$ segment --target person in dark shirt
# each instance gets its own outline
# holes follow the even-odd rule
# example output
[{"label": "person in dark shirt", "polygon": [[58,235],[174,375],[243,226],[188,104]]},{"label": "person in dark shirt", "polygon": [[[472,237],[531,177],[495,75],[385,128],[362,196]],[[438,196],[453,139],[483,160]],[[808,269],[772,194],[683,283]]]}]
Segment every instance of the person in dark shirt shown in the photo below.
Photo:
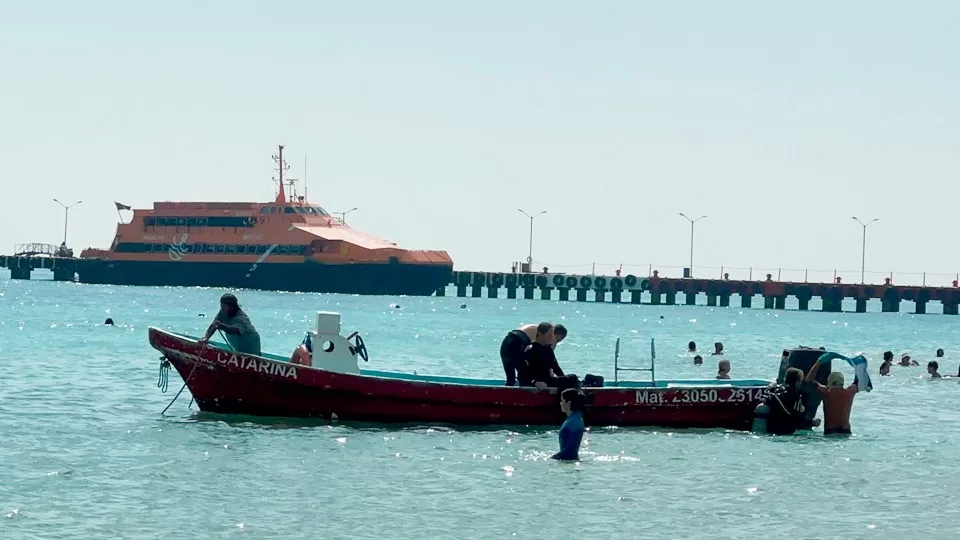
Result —
[{"label": "person in dark shirt", "polygon": [[559,437],[560,451],[553,455],[551,459],[567,461],[579,461],[579,450],[585,429],[582,414],[584,403],[584,395],[572,388],[562,391],[560,403],[561,410],[567,417],[560,428]]},{"label": "person in dark shirt", "polygon": [[805,409],[803,402],[803,396],[800,391],[804,378],[803,372],[797,368],[789,368],[784,375],[784,384],[774,386],[771,390],[766,402],[769,409],[769,414],[767,422],[767,433],[778,435],[787,435],[795,433],[799,429],[807,429],[819,425],[819,418],[810,423],[804,415]]},{"label": "person in dark shirt", "polygon": [[526,365],[520,377],[520,386],[535,386],[541,389],[546,389],[552,387],[561,390],[569,388],[576,388],[579,384],[577,376],[572,374],[568,375],[560,368],[553,349],[551,345],[535,342],[528,348],[526,358]]},{"label": "person in dark shirt", "polygon": [[501,343],[500,354],[506,377],[506,386],[515,386],[518,379],[518,373],[524,369],[526,351],[531,343],[543,336],[552,336],[553,326],[548,322],[543,322],[538,325],[526,324],[509,332]]},{"label": "person in dark shirt", "polygon": [[206,343],[217,330],[223,331],[230,347],[236,352],[261,356],[261,345],[260,336],[247,315],[241,308],[236,297],[228,293],[221,296],[220,309],[215,319],[201,339],[200,343]]}]

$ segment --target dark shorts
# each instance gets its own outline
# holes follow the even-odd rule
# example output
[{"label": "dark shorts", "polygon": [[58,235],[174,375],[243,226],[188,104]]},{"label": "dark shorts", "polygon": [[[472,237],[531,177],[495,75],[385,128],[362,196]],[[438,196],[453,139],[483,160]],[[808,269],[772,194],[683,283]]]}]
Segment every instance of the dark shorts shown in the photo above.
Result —
[{"label": "dark shorts", "polygon": [[507,386],[515,386],[517,382],[518,372],[525,368],[525,351],[531,341],[525,333],[519,330],[513,330],[507,334],[501,344],[500,351],[500,355],[505,373]]},{"label": "dark shorts", "polygon": [[832,428],[824,430],[824,435],[852,435],[850,428]]}]

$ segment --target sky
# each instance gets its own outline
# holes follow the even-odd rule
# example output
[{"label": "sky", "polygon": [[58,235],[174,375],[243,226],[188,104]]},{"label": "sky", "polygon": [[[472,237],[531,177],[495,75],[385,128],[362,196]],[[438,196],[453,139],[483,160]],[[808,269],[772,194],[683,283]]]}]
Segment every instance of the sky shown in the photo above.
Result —
[{"label": "sky", "polygon": [[310,200],[333,212],[358,208],[346,218],[351,225],[409,248],[447,250],[460,270],[505,271],[528,255],[529,220],[517,210],[548,211],[534,220],[534,266],[572,273],[609,273],[623,263],[625,273],[678,275],[690,258],[690,225],[678,213],[709,216],[695,225],[695,275],[719,276],[721,267],[742,278],[783,269],[783,279],[832,279],[834,269],[847,281],[860,281],[862,227],[850,218],[881,219],[867,229],[866,264],[869,282],[895,271],[898,281],[951,281],[960,268],[956,221],[960,160],[960,2],[564,1],[307,1],[89,2],[0,1],[0,254],[10,254],[15,243],[62,241],[64,212],[52,199],[84,202],[70,210],[68,244],[77,249],[110,246],[118,218],[113,201],[147,209],[155,201],[266,201],[274,199],[272,154],[284,143],[293,178],[303,178],[305,157]]}]

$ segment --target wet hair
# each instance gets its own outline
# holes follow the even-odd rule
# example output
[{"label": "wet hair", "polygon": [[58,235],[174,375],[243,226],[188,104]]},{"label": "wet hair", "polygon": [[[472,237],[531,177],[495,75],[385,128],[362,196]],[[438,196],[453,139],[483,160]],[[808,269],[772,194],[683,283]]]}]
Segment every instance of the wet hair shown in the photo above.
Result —
[{"label": "wet hair", "polygon": [[691,351],[695,351],[696,349],[696,344],[694,341],[690,341],[688,344],[688,350]]},{"label": "wet hair", "polygon": [[937,361],[930,361],[928,364],[928,368],[932,368],[931,367],[935,370],[937,370],[939,369],[939,365]]},{"label": "wet hair", "polygon": [[939,358],[944,356],[944,351],[942,348],[938,348],[936,352],[936,356]]},{"label": "wet hair", "polygon": [[542,335],[550,332],[553,327],[552,323],[546,322],[541,322],[537,327],[537,334]]},{"label": "wet hair", "polygon": [[697,364],[701,364],[703,363],[703,359],[701,355],[696,355],[694,358],[694,363]]},{"label": "wet hair", "polygon": [[892,360],[894,356],[892,352],[888,350],[883,353],[883,356],[884,360]]},{"label": "wet hair", "polygon": [[561,400],[569,402],[572,411],[579,411],[583,409],[584,405],[584,395],[577,390],[572,388],[568,388],[561,393]]},{"label": "wet hair", "polygon": [[787,387],[792,388],[797,386],[800,381],[801,383],[804,377],[803,371],[797,368],[788,368],[785,373],[784,383]]},{"label": "wet hair", "polygon": [[553,327],[554,333],[558,339],[564,339],[567,335],[567,329],[562,324],[558,324]]}]

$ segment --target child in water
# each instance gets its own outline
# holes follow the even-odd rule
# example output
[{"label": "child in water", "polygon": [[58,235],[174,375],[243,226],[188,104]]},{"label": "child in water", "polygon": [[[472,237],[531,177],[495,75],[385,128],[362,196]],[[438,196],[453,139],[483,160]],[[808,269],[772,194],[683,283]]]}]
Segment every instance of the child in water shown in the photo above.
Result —
[{"label": "child in water", "polygon": [[567,416],[560,429],[559,434],[560,451],[552,456],[551,459],[567,461],[579,461],[579,449],[585,429],[582,413],[584,402],[584,396],[577,389],[565,389],[561,394],[560,405],[561,409]]}]

